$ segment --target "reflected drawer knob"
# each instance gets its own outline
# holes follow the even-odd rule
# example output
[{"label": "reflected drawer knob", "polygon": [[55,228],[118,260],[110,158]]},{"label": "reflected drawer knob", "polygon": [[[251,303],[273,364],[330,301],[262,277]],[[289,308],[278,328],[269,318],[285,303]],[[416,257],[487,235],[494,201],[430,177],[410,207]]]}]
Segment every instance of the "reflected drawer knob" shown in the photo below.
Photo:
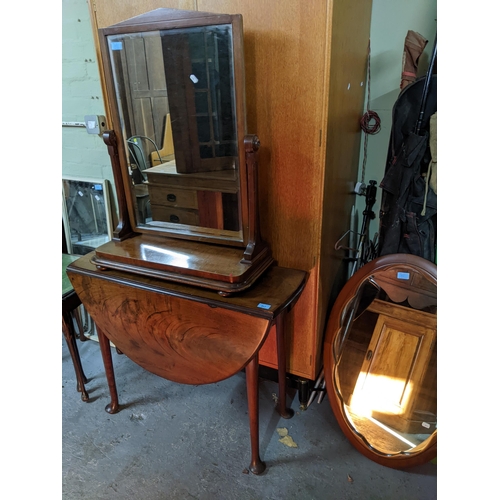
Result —
[{"label": "reflected drawer knob", "polygon": [[177,215],[171,214],[169,218],[170,222],[177,223],[181,222],[180,221],[179,217]]},{"label": "reflected drawer knob", "polygon": [[176,200],[176,195],[172,194],[168,194],[167,197],[167,201],[171,202],[175,202]]}]

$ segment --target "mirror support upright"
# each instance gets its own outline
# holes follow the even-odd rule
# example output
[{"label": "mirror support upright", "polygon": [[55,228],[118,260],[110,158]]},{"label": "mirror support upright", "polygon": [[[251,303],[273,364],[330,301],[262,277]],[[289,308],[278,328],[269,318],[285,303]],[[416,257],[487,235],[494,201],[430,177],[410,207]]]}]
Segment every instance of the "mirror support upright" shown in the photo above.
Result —
[{"label": "mirror support upright", "polygon": [[129,214],[127,208],[124,189],[123,187],[124,181],[121,170],[117,146],[117,140],[115,132],[112,129],[103,133],[103,139],[108,148],[108,152],[111,161],[113,174],[115,181],[119,212],[119,218],[118,223],[113,232],[113,241],[122,241],[134,235],[130,222]]},{"label": "mirror support upright", "polygon": [[269,248],[263,241],[260,236],[259,208],[258,203],[258,168],[257,153],[260,146],[260,142],[258,136],[254,135],[245,135],[244,140],[245,156],[247,171],[247,181],[249,197],[248,196],[249,210],[249,232],[248,243],[243,256],[242,263],[249,264],[260,258],[270,253]]}]

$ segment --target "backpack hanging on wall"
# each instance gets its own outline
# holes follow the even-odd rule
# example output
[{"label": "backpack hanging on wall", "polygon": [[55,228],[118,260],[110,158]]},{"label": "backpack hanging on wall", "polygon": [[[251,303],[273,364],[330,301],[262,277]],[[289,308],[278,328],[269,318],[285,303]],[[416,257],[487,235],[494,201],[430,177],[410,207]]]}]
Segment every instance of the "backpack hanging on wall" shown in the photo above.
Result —
[{"label": "backpack hanging on wall", "polygon": [[393,118],[388,155],[384,177],[380,184],[382,191],[379,236],[379,256],[398,253],[410,253],[434,262],[437,234],[437,199],[435,178],[436,172],[432,167],[435,154],[435,146],[432,153],[430,146],[430,118],[437,113],[437,74],[432,74],[437,51],[435,43],[427,74],[406,87],[401,92],[393,108]]}]

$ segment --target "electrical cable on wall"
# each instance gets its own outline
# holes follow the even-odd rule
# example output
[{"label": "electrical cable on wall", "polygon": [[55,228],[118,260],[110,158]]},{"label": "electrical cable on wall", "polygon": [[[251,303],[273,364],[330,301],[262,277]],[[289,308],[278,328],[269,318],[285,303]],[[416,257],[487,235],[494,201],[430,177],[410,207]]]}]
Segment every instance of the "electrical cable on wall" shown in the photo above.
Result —
[{"label": "electrical cable on wall", "polygon": [[371,50],[369,41],[368,52],[367,84],[367,110],[363,115],[360,121],[361,128],[365,134],[364,141],[364,151],[361,182],[364,184],[366,166],[367,154],[368,136],[377,134],[381,129],[381,121],[379,115],[374,111],[370,110],[370,82],[371,84],[370,66]]}]

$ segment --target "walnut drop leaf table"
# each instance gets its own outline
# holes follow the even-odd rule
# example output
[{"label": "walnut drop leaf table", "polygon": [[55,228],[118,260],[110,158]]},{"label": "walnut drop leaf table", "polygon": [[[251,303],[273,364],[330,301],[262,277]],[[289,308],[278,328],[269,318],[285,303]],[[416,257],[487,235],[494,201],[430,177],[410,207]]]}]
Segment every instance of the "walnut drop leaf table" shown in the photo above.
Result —
[{"label": "walnut drop leaf table", "polygon": [[122,353],[148,371],[174,382],[197,385],[221,381],[245,369],[250,423],[251,457],[250,471],[258,475],[266,469],[260,458],[258,426],[258,378],[259,352],[272,326],[276,325],[278,360],[279,399],[277,409],[282,417],[290,418],[294,413],[286,407],[286,365],[284,328],[286,312],[293,306],[305,286],[307,272],[273,265],[251,288],[226,298],[214,291],[111,269],[98,269],[92,262],[93,252],[68,265],[67,271],[76,293],[95,322],[112,401],[105,408],[110,414],[120,411],[111,353],[110,342]]}]

